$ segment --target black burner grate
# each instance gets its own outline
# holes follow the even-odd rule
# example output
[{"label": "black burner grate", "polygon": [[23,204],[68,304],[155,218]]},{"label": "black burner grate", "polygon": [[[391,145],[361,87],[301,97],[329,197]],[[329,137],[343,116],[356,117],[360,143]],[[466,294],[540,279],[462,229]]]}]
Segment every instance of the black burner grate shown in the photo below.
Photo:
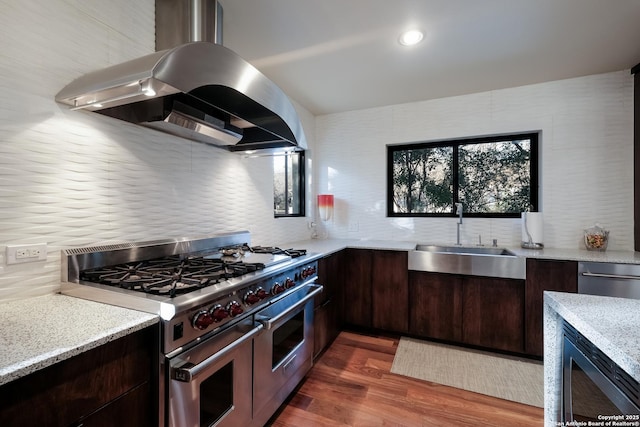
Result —
[{"label": "black burner grate", "polygon": [[191,257],[181,258],[179,255],[165,258],[138,262],[121,264],[113,266],[82,271],[80,275],[81,280],[159,295],[164,295],[172,297],[215,284],[221,281],[263,269],[265,265],[254,263],[232,262],[221,258]]}]

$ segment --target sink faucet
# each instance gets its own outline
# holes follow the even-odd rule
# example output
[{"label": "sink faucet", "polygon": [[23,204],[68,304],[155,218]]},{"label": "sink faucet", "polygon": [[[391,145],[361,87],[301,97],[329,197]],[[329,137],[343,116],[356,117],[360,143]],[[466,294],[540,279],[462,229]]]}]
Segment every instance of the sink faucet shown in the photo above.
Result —
[{"label": "sink faucet", "polygon": [[461,245],[460,240],[460,226],[462,225],[463,219],[463,207],[462,203],[455,203],[455,207],[456,209],[455,213],[459,218],[457,224],[457,238],[456,245],[460,246]]}]

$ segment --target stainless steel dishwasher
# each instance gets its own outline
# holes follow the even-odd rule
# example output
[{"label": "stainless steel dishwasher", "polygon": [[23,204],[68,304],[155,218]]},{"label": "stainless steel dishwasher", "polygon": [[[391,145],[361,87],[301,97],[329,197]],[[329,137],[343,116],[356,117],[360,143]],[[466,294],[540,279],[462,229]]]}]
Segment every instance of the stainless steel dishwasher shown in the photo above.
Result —
[{"label": "stainless steel dishwasher", "polygon": [[580,262],[578,265],[578,293],[626,298],[640,299],[640,265],[591,262]]}]

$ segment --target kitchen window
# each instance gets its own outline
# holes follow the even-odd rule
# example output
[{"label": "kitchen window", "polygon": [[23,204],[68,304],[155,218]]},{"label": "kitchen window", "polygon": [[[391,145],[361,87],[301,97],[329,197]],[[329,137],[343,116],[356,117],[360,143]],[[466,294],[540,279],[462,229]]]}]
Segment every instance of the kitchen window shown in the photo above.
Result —
[{"label": "kitchen window", "polygon": [[462,203],[465,217],[520,217],[521,211],[538,211],[538,133],[528,133],[482,137],[387,146],[387,215],[391,217],[434,217],[455,215],[454,203]]},{"label": "kitchen window", "polygon": [[305,173],[304,168],[305,158],[304,151],[292,152],[282,155],[273,157],[274,177],[274,217],[297,217],[305,215],[305,208],[304,179]]}]

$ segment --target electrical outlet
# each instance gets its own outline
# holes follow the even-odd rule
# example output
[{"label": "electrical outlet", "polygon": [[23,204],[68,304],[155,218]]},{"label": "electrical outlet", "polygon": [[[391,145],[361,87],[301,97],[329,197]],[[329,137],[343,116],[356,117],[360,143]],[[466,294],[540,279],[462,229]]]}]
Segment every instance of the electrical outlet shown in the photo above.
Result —
[{"label": "electrical outlet", "polygon": [[8,245],[6,248],[6,265],[22,263],[45,261],[47,257],[47,243],[38,243],[40,244],[24,245]]}]

